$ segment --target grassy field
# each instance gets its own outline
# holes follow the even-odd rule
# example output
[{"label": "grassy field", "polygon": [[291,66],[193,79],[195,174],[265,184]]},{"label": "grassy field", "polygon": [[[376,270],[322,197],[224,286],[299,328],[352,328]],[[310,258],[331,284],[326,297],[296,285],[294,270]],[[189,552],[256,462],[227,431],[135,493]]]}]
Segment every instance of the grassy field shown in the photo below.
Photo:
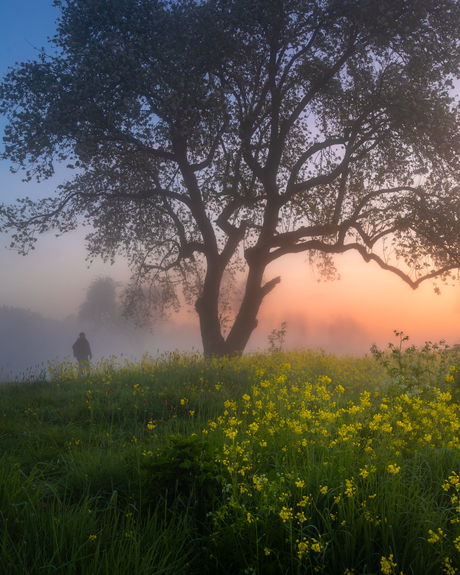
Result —
[{"label": "grassy field", "polygon": [[459,389],[460,354],[446,346],[406,347],[403,336],[399,345],[363,358],[328,355],[323,352],[299,351],[255,354],[232,360],[204,360],[200,357],[171,354],[157,360],[146,358],[136,365],[113,358],[92,367],[89,377],[78,377],[72,364],[49,363],[46,380],[6,384],[0,390],[0,573],[11,574],[277,574],[451,574],[460,572],[460,422]]}]

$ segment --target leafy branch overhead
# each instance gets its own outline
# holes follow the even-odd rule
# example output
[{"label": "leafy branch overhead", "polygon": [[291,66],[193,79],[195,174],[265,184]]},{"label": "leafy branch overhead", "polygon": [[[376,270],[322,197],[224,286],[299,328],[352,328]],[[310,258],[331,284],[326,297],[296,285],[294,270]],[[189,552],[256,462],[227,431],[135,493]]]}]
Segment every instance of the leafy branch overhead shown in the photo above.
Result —
[{"label": "leafy branch overhead", "polygon": [[[133,299],[145,292],[144,286],[161,283],[174,300],[179,286],[198,312],[205,354],[241,353],[256,325],[260,304],[281,278],[264,279],[265,267],[286,254],[306,252],[317,258],[326,275],[331,275],[333,255],[352,250],[399,276],[413,288],[429,277],[446,279],[460,264],[459,113],[453,94],[453,80],[459,76],[460,9],[457,0],[358,0],[348,1],[252,0],[155,1],[140,0],[56,0],[62,10],[52,51],[42,50],[37,61],[20,64],[9,71],[0,88],[0,111],[8,116],[3,157],[16,170],[25,170],[26,179],[51,177],[58,161],[76,172],[54,197],[40,200],[20,199],[15,206],[1,206],[1,229],[13,232],[13,247],[26,254],[40,233],[53,229],[62,234],[85,222],[93,227],[86,239],[90,256],[111,260],[121,254],[129,260],[133,271]],[[223,284],[244,269],[246,286],[226,338],[219,319]]]}]

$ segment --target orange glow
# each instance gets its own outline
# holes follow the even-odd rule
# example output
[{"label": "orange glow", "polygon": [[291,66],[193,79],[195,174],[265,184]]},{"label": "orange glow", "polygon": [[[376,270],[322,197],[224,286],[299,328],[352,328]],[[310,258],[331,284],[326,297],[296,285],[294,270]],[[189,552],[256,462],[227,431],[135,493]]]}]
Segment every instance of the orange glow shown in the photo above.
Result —
[{"label": "orange glow", "polygon": [[[332,282],[318,282],[314,272],[303,255],[287,257],[267,270],[267,279],[281,274],[282,282],[269,296],[261,312],[258,331],[268,332],[279,327],[284,320],[288,322],[286,342],[288,346],[317,347],[340,353],[366,353],[374,342],[384,348],[389,341],[396,342],[393,332],[396,328],[410,337],[410,342],[420,345],[429,340],[434,342],[444,339],[451,345],[460,339],[460,303],[458,295],[458,286],[441,286],[441,295],[435,295],[433,283],[427,282],[414,291],[398,277],[379,268],[376,264],[363,262],[357,254],[347,254],[336,259],[336,265],[342,279]],[[254,339],[261,348],[266,344],[254,333]]]}]

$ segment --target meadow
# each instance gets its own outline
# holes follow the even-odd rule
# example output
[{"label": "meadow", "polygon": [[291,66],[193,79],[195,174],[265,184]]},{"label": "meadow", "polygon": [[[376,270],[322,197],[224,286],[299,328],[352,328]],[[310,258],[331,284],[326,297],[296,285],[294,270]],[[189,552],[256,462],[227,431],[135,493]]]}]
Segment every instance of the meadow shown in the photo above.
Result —
[{"label": "meadow", "polygon": [[0,394],[0,573],[11,574],[268,574],[452,574],[460,572],[460,351],[442,344],[411,347],[401,333],[396,344],[383,351],[376,348],[366,357],[338,357],[319,350],[257,353],[237,358],[205,360],[198,355],[167,354],[159,359],[146,358],[135,364],[120,357],[103,360],[86,375],[78,375],[73,363],[48,362],[46,376],[2,385]]}]

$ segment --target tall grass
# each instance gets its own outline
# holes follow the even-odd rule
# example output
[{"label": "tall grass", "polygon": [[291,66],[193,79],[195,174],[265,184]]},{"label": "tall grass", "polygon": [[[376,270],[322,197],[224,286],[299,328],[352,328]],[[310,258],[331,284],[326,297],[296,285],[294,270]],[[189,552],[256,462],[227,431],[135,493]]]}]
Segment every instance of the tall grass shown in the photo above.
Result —
[{"label": "tall grass", "polygon": [[146,357],[138,365],[112,358],[93,367],[88,378],[79,378],[70,363],[49,363],[46,380],[4,386],[0,392],[0,573],[232,573],[416,574],[456,573],[460,562],[460,488],[459,407],[456,402],[458,361],[455,350],[433,346],[419,350],[394,346],[385,353],[375,349],[373,358],[338,357],[319,351],[261,353],[230,360],[204,360],[197,355],[170,354],[156,361]]}]

